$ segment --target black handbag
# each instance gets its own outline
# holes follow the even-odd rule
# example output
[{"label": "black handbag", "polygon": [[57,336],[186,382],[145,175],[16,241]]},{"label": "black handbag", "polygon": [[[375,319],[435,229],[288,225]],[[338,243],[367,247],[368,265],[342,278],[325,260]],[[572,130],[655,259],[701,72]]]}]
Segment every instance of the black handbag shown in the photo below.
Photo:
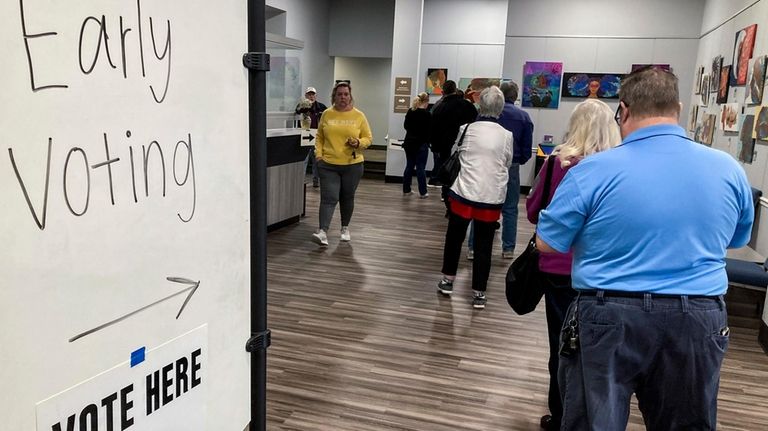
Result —
[{"label": "black handbag", "polygon": [[[505,292],[508,303],[518,315],[523,315],[534,311],[543,296],[543,287],[541,281],[541,274],[539,270],[539,252],[536,246],[536,236],[535,231],[525,250],[512,263],[508,269],[505,282]],[[548,164],[543,185],[543,202],[542,209],[548,205],[552,171],[556,160],[553,156]]]},{"label": "black handbag", "polygon": [[[456,149],[448,159],[444,161],[438,169],[436,176],[442,185],[449,187],[453,185],[459,173],[461,166],[459,155],[459,148]],[[461,147],[465,135],[469,127],[469,124],[467,124],[458,142],[458,147]]]}]

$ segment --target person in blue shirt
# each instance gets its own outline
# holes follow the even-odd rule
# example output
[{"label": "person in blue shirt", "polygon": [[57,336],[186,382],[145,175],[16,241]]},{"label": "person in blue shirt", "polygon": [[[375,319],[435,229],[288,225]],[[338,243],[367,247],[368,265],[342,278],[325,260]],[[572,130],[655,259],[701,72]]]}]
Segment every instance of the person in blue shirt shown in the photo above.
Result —
[{"label": "person in blue shirt", "polygon": [[[501,84],[500,88],[505,98],[504,110],[498,120],[499,124],[513,134],[513,147],[514,153],[513,162],[509,170],[506,198],[502,210],[502,257],[506,259],[512,259],[516,242],[518,211],[518,206],[520,195],[520,166],[526,163],[531,157],[534,126],[528,113],[514,105],[519,93],[517,84],[510,81]],[[467,256],[471,261],[474,257],[474,224],[472,224],[469,235]]]},{"label": "person in blue shirt", "polygon": [[723,298],[728,286],[724,260],[727,248],[743,247],[749,241],[754,215],[750,186],[743,169],[729,154],[692,142],[678,124],[680,109],[678,79],[673,73],[648,67],[629,74],[622,82],[617,116],[623,143],[614,149],[591,156],[569,170],[548,207],[541,212],[537,229],[537,245],[541,252],[573,252],[572,284],[579,294],[568,310],[561,334],[559,382],[564,404],[562,430],[626,429],[631,394],[635,393],[648,430],[715,429],[720,368],[728,343],[727,315]]}]

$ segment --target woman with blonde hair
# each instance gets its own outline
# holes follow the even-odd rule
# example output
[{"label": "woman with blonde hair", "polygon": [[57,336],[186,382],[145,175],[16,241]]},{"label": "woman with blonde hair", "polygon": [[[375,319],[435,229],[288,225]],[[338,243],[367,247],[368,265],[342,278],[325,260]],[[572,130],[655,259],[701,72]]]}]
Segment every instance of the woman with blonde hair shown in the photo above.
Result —
[{"label": "woman with blonde hair", "polygon": [[315,153],[320,181],[321,200],[319,210],[319,230],[312,235],[312,240],[323,247],[328,246],[327,234],[337,203],[340,207],[341,225],[340,241],[347,242],[351,240],[349,226],[354,208],[354,199],[356,190],[363,175],[363,150],[372,144],[372,133],[365,114],[354,107],[351,86],[348,82],[340,81],[332,88],[332,107],[323,112],[318,124],[315,147]]},{"label": "woman with blonde hair", "polygon": [[428,198],[426,174],[425,169],[428,160],[429,148],[428,142],[431,124],[431,115],[426,109],[429,103],[429,97],[427,93],[423,92],[415,96],[411,107],[406,114],[404,121],[404,126],[406,133],[403,144],[403,148],[406,154],[406,164],[403,176],[403,195],[412,195],[411,187],[413,172],[415,167],[420,198]]},{"label": "woman with blonde hair", "polygon": [[[526,202],[528,220],[532,223],[537,224],[540,210],[545,209],[568,170],[590,155],[615,147],[621,142],[620,130],[614,118],[614,113],[606,103],[596,99],[587,99],[575,107],[570,118],[565,142],[557,146],[544,163]],[[571,286],[572,253],[540,253],[539,268],[541,272],[545,301],[550,353],[548,366],[550,375],[549,392],[548,399],[550,414],[542,417],[540,424],[545,430],[559,430],[563,411],[557,379],[560,333],[565,315],[570,304],[577,294]],[[550,184],[548,196],[543,196],[543,186],[549,167],[552,163]]]}]

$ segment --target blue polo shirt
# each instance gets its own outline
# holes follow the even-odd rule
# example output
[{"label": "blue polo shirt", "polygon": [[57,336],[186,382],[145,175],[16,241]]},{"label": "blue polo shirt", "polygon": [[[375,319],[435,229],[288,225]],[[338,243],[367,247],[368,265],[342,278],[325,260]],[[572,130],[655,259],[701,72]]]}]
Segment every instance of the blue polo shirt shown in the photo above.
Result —
[{"label": "blue polo shirt", "polygon": [[754,214],[750,185],[742,168],[729,154],[703,146],[686,138],[684,130],[676,125],[657,125],[640,129],[627,136],[619,147],[587,157],[569,171],[557,189],[551,204],[540,214],[537,233],[544,242],[562,253],[572,248],[574,255],[572,273],[573,287],[577,289],[595,289],[685,295],[721,295],[728,289],[724,260],[726,249],[744,246],[749,241]]},{"label": "blue polo shirt", "polygon": [[513,163],[524,164],[529,160],[532,154],[532,139],[534,126],[527,112],[517,107],[512,102],[505,102],[504,108],[498,120],[498,123],[513,134],[513,144],[514,150]]}]

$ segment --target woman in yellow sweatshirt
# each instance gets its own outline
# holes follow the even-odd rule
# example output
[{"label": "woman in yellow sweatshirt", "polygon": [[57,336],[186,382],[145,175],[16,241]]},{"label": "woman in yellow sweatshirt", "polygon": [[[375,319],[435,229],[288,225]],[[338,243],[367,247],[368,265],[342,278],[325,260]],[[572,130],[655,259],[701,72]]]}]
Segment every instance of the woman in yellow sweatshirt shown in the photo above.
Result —
[{"label": "woman in yellow sweatshirt", "polygon": [[312,235],[312,240],[322,246],[328,246],[327,234],[337,203],[339,203],[341,218],[341,241],[351,241],[349,226],[354,207],[354,195],[363,173],[363,157],[362,150],[370,146],[372,139],[370,127],[364,114],[354,107],[350,83],[340,82],[334,86],[332,93],[332,107],[323,112],[318,125],[315,147],[315,153],[320,181],[321,200],[319,210],[319,230]]}]

